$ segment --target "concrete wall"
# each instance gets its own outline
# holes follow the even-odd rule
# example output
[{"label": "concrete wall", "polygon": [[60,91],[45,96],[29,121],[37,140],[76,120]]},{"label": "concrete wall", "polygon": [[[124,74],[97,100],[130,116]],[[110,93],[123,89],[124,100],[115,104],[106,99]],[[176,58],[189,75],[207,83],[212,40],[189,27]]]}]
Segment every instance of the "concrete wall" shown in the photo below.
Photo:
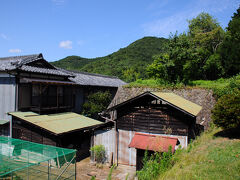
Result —
[{"label": "concrete wall", "polygon": [[[11,116],[7,115],[8,112],[15,111],[16,99],[15,93],[16,89],[16,86],[15,77],[5,73],[0,73],[0,119],[5,120],[10,120],[10,130],[11,128]],[[10,132],[7,134],[11,136],[11,132]]]},{"label": "concrete wall", "polygon": [[0,76],[0,119],[9,120],[11,120],[11,116],[7,115],[8,112],[15,111],[15,88],[16,86],[15,81],[15,77],[11,76],[10,75],[1,73]]}]

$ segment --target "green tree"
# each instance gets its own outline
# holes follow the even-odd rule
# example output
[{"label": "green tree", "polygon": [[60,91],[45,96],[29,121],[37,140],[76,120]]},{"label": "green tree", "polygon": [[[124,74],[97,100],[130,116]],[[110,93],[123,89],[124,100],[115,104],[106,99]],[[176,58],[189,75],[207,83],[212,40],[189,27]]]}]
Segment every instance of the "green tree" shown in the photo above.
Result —
[{"label": "green tree", "polygon": [[122,74],[122,76],[125,81],[128,82],[136,81],[140,76],[140,73],[135,71],[134,68],[129,68],[127,69],[122,71],[123,76]]},{"label": "green tree", "polygon": [[98,119],[99,117],[98,113],[99,113],[106,109],[107,107],[110,103],[112,99],[112,96],[109,91],[104,92],[98,91],[100,92],[93,93],[87,96],[87,100],[83,105],[83,114],[89,116],[93,118]]},{"label": "green tree", "polygon": [[217,126],[225,128],[225,129],[230,128],[240,128],[240,90],[235,89],[234,93],[225,95],[219,98],[217,103],[212,111],[212,117],[213,121]]},{"label": "green tree", "polygon": [[223,64],[226,76],[230,76],[238,74],[240,71],[240,6],[237,10],[237,13],[234,13],[234,14],[228,25],[227,30],[227,32],[225,38],[221,47],[221,55],[223,60]]},{"label": "green tree", "polygon": [[170,69],[170,67],[173,66],[172,61],[169,60],[169,55],[167,54],[161,54],[153,57],[154,58],[154,62],[146,68],[147,74],[148,72],[149,77],[160,79],[169,80],[170,78],[170,73],[169,75]]},{"label": "green tree", "polygon": [[175,76],[174,81],[178,80],[187,82],[188,80],[205,79],[216,79],[222,76],[223,70],[222,65],[221,58],[217,51],[219,46],[222,42],[224,37],[224,32],[217,20],[207,13],[200,13],[197,17],[190,20],[189,19],[188,32],[187,34],[184,33],[179,35],[175,35],[170,38],[169,49],[169,60],[173,61],[174,67],[173,66]]},{"label": "green tree", "polygon": [[[222,64],[220,56],[217,51],[220,45],[223,41],[225,33],[217,21],[217,20],[207,13],[201,13],[196,17],[189,21],[189,29],[188,33],[191,40],[196,53],[197,57],[195,57],[193,61],[197,62],[197,66],[199,74],[198,75],[198,79],[216,79],[222,76]],[[192,70],[196,71],[195,70],[194,67]]]}]

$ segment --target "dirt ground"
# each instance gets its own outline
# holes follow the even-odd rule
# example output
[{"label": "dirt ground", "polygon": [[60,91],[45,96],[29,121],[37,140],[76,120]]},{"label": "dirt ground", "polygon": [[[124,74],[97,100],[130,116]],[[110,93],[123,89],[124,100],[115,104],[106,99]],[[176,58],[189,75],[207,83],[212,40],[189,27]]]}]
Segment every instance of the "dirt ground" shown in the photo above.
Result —
[{"label": "dirt ground", "polygon": [[[96,176],[96,180],[106,180],[110,171],[110,169],[108,165],[106,165],[106,164],[101,167],[97,167],[96,164],[90,162],[90,158],[87,158],[77,163],[77,180],[87,180],[91,179],[92,176]],[[126,179],[126,176],[128,176],[128,180],[131,180],[135,178],[136,170],[136,168],[134,167],[123,165],[119,165],[113,170],[112,175],[112,180],[122,180]]]}]

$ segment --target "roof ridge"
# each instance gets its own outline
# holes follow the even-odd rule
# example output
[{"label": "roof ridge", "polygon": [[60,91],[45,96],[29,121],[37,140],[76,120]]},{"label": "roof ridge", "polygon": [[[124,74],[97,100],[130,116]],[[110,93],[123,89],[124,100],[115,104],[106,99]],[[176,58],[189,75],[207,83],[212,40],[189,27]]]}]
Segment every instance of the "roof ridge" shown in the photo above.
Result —
[{"label": "roof ridge", "polygon": [[106,75],[94,73],[85,72],[72,70],[68,70],[68,71],[79,74],[83,74],[95,76],[102,77],[110,78],[115,79],[120,79],[118,78],[119,77]]},{"label": "roof ridge", "polygon": [[0,57],[0,61],[1,59],[12,58],[23,58],[33,56],[40,56],[41,54],[40,52],[39,54],[35,54],[25,55],[14,56]]}]

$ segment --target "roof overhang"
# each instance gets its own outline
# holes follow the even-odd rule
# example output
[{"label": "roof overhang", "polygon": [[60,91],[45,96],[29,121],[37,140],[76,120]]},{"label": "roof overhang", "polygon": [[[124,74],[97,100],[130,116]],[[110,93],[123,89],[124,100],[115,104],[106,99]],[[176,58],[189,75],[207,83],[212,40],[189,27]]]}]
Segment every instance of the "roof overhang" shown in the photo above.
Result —
[{"label": "roof overhang", "polygon": [[8,120],[0,120],[0,125],[10,124],[9,123],[11,122]]},{"label": "roof overhang", "polygon": [[174,137],[163,136],[157,135],[148,134],[140,133],[135,133],[134,137],[133,137],[129,146],[130,147],[138,149],[155,151],[162,152],[168,152],[170,147],[173,153],[175,151],[175,147],[177,143],[178,139]]},{"label": "roof overhang", "polygon": [[53,80],[41,79],[25,78],[21,78],[20,81],[20,83],[31,83],[35,84],[33,83],[38,84],[49,84],[64,85],[76,85],[78,84],[68,81],[61,81]]}]

